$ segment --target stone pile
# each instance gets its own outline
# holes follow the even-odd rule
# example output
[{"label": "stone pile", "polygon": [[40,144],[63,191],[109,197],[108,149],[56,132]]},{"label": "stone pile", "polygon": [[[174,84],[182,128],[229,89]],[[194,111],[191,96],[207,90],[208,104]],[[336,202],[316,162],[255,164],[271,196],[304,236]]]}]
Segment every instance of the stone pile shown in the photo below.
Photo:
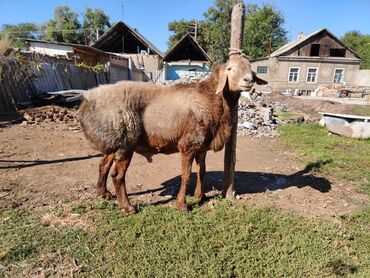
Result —
[{"label": "stone pile", "polygon": [[254,93],[242,93],[242,94],[239,100],[238,113],[238,134],[241,135],[259,138],[262,137],[272,137],[277,135],[277,124],[273,116],[275,105],[271,103],[260,93],[252,92]]},{"label": "stone pile", "polygon": [[62,107],[51,105],[53,106],[47,106],[29,109],[23,111],[23,120],[22,124],[39,124],[42,122],[55,122],[74,123],[78,123],[77,114],[77,110],[69,109]]}]

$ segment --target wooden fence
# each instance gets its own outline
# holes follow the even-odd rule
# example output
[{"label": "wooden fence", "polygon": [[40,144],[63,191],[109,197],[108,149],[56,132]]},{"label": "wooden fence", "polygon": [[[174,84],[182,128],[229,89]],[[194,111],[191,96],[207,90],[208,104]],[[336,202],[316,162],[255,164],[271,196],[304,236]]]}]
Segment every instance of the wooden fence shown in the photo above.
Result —
[{"label": "wooden fence", "polygon": [[96,87],[101,84],[109,84],[109,74],[104,71],[95,71],[89,68],[82,68],[69,63],[47,62],[49,63],[37,63],[32,61],[28,61],[26,66],[14,57],[0,57],[0,113],[13,112],[20,108],[31,105],[31,99],[47,92],[74,89],[88,89]]}]

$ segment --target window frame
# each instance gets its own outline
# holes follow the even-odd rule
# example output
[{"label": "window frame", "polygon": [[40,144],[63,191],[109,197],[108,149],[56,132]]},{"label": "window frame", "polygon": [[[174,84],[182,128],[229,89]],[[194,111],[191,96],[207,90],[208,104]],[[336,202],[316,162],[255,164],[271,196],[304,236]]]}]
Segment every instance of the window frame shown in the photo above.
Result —
[{"label": "window frame", "polygon": [[[345,69],[343,68],[335,68],[333,73],[333,77],[332,80],[333,84],[342,84],[340,83],[344,82]],[[335,82],[335,78],[336,70],[342,70],[342,80],[338,82]]]},{"label": "window frame", "polygon": [[[306,79],[306,83],[313,84],[317,83],[318,71],[318,67],[308,67],[307,70]],[[308,77],[309,71],[310,69],[314,69],[316,70],[315,75],[315,80],[313,81],[308,81]]]},{"label": "window frame", "polygon": [[[267,74],[268,72],[268,66],[257,66],[256,71],[257,74]],[[261,68],[266,68],[266,72],[259,72],[258,69]]]},{"label": "window frame", "polygon": [[[300,67],[289,67],[288,76],[288,83],[299,83],[300,71]],[[290,77],[291,69],[298,69],[297,74],[297,81],[290,81]]]}]

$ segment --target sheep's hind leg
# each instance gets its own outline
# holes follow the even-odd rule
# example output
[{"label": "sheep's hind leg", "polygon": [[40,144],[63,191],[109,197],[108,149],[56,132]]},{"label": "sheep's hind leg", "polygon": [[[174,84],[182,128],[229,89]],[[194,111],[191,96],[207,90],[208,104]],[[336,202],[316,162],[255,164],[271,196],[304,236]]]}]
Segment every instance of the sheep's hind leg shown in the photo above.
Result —
[{"label": "sheep's hind leg", "polygon": [[205,199],[205,195],[203,192],[203,180],[206,170],[205,157],[206,159],[206,152],[202,152],[200,153],[199,153],[195,156],[197,173],[197,180],[194,196],[198,201],[199,202],[203,202]]},{"label": "sheep's hind leg", "polygon": [[108,174],[113,162],[114,156],[113,152],[110,154],[105,154],[101,160],[99,164],[99,175],[97,185],[97,196],[106,199],[112,199],[112,193],[107,190],[107,186],[106,186]]},{"label": "sheep's hind leg", "polygon": [[113,181],[115,186],[116,194],[120,208],[127,214],[132,214],[136,213],[136,208],[131,205],[127,195],[125,179],[126,173],[132,158],[133,152],[126,152],[124,153],[116,153],[115,158],[115,169],[112,175]]},{"label": "sheep's hind leg", "polygon": [[187,211],[188,209],[186,202],[186,192],[187,186],[189,182],[189,178],[191,173],[191,168],[194,157],[195,156],[193,152],[181,152],[182,173],[181,186],[176,201],[176,205],[179,210],[183,211]]}]

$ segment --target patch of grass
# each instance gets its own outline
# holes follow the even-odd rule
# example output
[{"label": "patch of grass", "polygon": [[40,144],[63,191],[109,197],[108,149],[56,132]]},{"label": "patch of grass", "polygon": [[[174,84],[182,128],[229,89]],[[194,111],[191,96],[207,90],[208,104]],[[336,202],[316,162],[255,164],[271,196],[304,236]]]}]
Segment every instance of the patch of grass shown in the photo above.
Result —
[{"label": "patch of grass", "polygon": [[72,210],[71,210],[73,213],[82,214],[86,213],[88,209],[86,205],[81,203],[79,203],[72,207]]},{"label": "patch of grass", "polygon": [[354,108],[354,109],[356,113],[357,114],[363,116],[370,116],[370,105],[356,105]]},{"label": "patch of grass", "polygon": [[183,213],[171,208],[142,205],[140,213],[129,217],[122,215],[117,206],[105,206],[90,212],[95,219],[96,229],[86,232],[78,229],[44,226],[40,221],[40,216],[22,211],[9,209],[0,211],[0,253],[0,276],[19,277],[28,276],[41,268],[46,276],[70,276],[72,271],[76,277],[264,277],[331,277],[353,275],[360,277],[370,277],[369,231],[370,219],[362,214],[340,218],[338,223],[329,223],[313,219],[306,219],[290,214],[283,214],[272,208],[257,209],[238,203],[215,200],[206,206],[196,207],[189,213]]},{"label": "patch of grass", "polygon": [[330,176],[340,178],[344,180],[357,182],[362,185],[363,190],[370,194],[370,140],[360,140],[342,137],[340,136],[329,134],[325,128],[315,124],[304,124],[300,125],[288,125],[280,126],[279,131],[283,140],[288,147],[294,149],[303,163],[307,164],[319,161],[326,162],[311,170],[319,171]]}]

